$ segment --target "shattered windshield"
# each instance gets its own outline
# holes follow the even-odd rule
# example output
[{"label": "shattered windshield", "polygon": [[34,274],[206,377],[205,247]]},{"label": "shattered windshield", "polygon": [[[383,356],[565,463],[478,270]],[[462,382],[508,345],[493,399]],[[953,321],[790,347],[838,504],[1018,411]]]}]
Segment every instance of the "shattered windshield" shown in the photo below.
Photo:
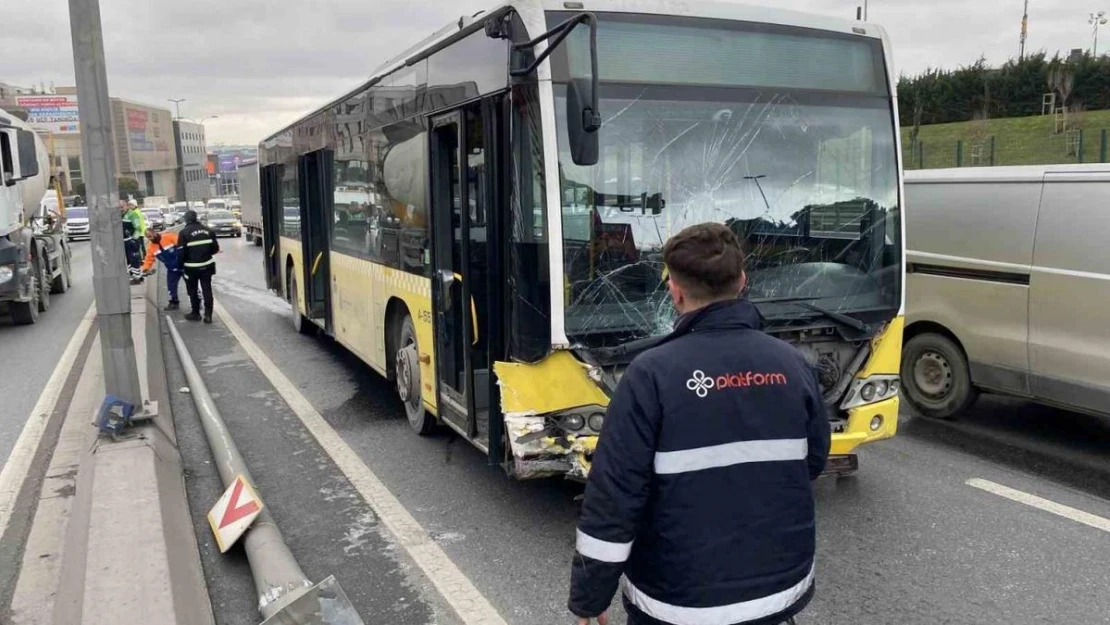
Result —
[{"label": "shattered windshield", "polygon": [[[675,315],[665,283],[661,249],[668,238],[687,226],[710,221],[727,224],[740,236],[748,253],[749,288],[746,293],[770,320],[812,319],[816,314],[806,304],[841,313],[891,317],[899,308],[901,251],[896,166],[891,100],[874,64],[882,62],[877,40],[843,39],[822,53],[848,73],[840,78],[825,67],[785,68],[807,37],[705,26],[722,22],[697,20],[676,25],[638,22],[626,16],[611,24],[602,18],[598,36],[601,78],[600,107],[603,122],[598,165],[582,168],[572,163],[565,132],[565,87],[558,83],[555,90],[559,135],[567,331],[573,342],[595,346],[666,334],[672,329]],[[761,38],[756,49],[775,56],[761,65],[751,59],[728,66],[702,67],[711,49],[748,46],[753,35]],[[570,42],[570,67],[585,58],[586,40],[577,33]],[[631,55],[641,62],[605,60],[613,54]],[[703,63],[685,66],[682,54],[698,56]],[[651,48],[660,46],[671,53],[651,59]],[[566,56],[555,67],[568,72]]]}]

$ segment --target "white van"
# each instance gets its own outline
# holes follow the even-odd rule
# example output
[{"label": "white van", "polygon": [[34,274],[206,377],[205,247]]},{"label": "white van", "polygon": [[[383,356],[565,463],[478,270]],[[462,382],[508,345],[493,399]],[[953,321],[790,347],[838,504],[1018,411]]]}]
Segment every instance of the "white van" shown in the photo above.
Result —
[{"label": "white van", "polygon": [[1110,334],[1107,309],[1110,298],[1110,248],[1105,239],[1110,226],[1110,165],[1089,165],[973,168],[905,172],[907,249],[906,326],[901,372],[903,395],[921,414],[950,419],[972,404],[980,391],[1003,393],[1088,413],[1110,414]]},{"label": "white van", "polygon": [[210,211],[215,210],[228,210],[228,204],[226,200],[222,199],[209,199],[205,208]]}]

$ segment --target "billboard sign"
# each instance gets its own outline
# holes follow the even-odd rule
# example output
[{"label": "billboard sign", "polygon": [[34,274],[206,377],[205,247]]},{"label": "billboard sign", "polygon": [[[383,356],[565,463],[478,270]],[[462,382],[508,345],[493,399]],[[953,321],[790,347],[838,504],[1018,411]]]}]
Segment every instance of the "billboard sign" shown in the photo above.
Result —
[{"label": "billboard sign", "polygon": [[242,160],[241,155],[234,153],[219,154],[219,171],[222,173],[236,172]]},{"label": "billboard sign", "polygon": [[176,167],[177,163],[173,137],[172,117],[168,110],[125,102],[119,102],[126,129],[126,139],[133,172],[172,169]]},{"label": "billboard sign", "polygon": [[27,123],[36,130],[60,134],[75,134],[79,132],[78,100],[76,95],[36,95],[32,96],[20,96],[16,98],[16,104],[27,111],[28,115]]}]

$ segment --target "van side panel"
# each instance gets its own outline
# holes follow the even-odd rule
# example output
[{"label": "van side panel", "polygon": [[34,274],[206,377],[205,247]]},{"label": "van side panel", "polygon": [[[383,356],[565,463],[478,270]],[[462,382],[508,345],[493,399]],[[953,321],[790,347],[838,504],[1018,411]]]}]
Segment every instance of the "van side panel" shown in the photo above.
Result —
[{"label": "van side panel", "polygon": [[1105,236],[1110,230],[1110,174],[1047,174],[1036,238],[1030,312],[1033,389],[1039,398],[1092,411],[1110,412],[1110,312],[1110,249]]},{"label": "van side panel", "polygon": [[975,385],[1023,395],[1030,393],[1028,334],[1029,278],[1042,182],[1037,181],[979,182],[906,182],[907,253],[907,327],[912,333],[914,324],[926,321],[941,325],[955,336],[967,352]]}]

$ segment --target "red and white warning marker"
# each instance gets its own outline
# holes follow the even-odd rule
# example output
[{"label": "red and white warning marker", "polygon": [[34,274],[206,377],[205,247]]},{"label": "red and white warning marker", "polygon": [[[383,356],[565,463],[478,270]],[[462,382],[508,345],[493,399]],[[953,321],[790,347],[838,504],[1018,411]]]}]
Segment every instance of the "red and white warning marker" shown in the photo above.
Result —
[{"label": "red and white warning marker", "polygon": [[208,514],[208,519],[221,553],[228,551],[257,518],[263,509],[263,502],[251,485],[243,476],[239,474]]}]

